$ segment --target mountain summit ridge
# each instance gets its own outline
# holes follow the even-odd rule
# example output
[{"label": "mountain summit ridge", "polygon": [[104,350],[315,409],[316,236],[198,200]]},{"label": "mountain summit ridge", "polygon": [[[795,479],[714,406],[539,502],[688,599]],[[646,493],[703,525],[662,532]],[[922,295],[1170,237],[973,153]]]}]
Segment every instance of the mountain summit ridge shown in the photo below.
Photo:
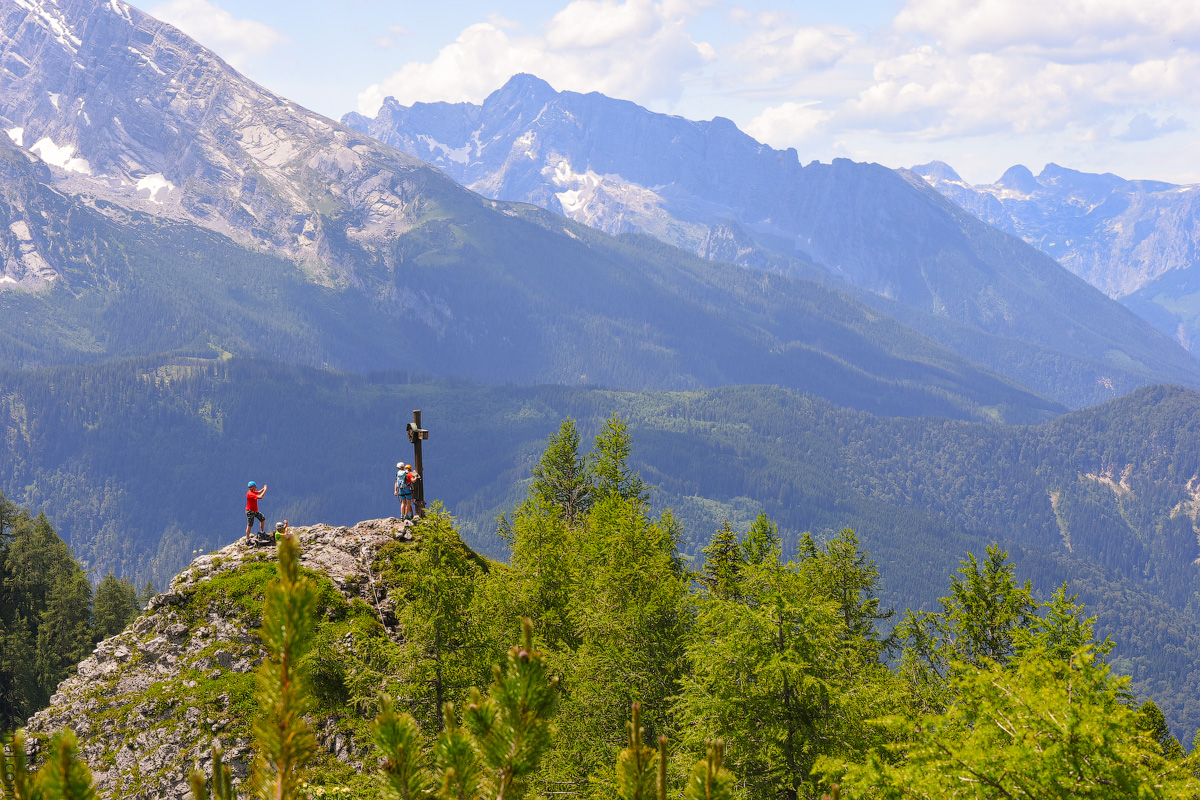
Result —
[{"label": "mountain summit ridge", "polygon": [[[432,163],[459,182],[490,198],[531,203],[609,233],[641,232],[705,257],[824,281],[896,317],[963,355],[1070,406],[1087,405],[1143,384],[1161,381],[1148,375],[1170,360],[1171,381],[1195,386],[1197,362],[1143,321],[1017,238],[999,234],[949,201],[914,174],[842,159],[802,166],[796,150],[777,150],[754,140],[728,120],[694,121],[662,114],[597,93],[547,92],[547,82],[521,74],[478,104],[419,103],[407,108],[389,97],[373,120],[355,113],[342,118],[347,125]],[[1081,383],[1063,381],[1061,375],[1088,375]],[[1052,373],[1030,365],[1058,362]]]},{"label": "mountain summit ridge", "polygon": [[[91,767],[100,796],[190,800],[189,776],[196,763],[209,772],[213,739],[222,741],[236,786],[248,778],[252,756],[249,708],[255,670],[265,653],[256,631],[263,586],[274,575],[275,547],[251,547],[240,540],[193,560],[124,632],[103,641],[58,688],[48,707],[30,719],[25,730],[41,741],[58,730],[70,728],[79,738],[81,754]],[[291,529],[301,544],[300,565],[315,575],[324,596],[323,621],[336,622],[337,614],[355,614],[370,622],[372,640],[387,641],[393,636],[395,599],[390,597],[373,564],[384,547],[401,540],[395,535],[402,521],[386,517],[345,527],[320,524]],[[369,742],[359,740],[334,717],[324,716],[314,722],[322,760],[332,769],[363,769]]]}]

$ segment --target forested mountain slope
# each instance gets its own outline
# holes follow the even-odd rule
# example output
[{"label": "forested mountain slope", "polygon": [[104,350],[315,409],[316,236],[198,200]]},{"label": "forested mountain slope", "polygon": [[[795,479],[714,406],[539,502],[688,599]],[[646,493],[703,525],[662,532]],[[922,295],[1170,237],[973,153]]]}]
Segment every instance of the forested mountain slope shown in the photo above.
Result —
[{"label": "forested mountain slope", "polygon": [[796,150],[776,150],[752,139],[727,120],[695,121],[651,112],[632,103],[593,93],[558,92],[533,75],[517,75],[480,105],[435,103],[402,106],[389,98],[373,120],[351,113],[342,121],[444,169],[448,175],[491,198],[530,202],[609,232],[643,232],[707,257],[832,281],[977,362],[1074,408],[1103,401],[1150,382],[1196,384],[1196,363],[1145,322],[1018,238],[997,231],[943,198],[913,174],[842,159],[802,166]]},{"label": "forested mountain slope", "polygon": [[242,535],[244,483],[251,478],[271,486],[263,507],[271,520],[344,522],[395,513],[392,465],[410,451],[402,430],[415,407],[432,433],[425,452],[427,491],[461,519],[468,542],[487,553],[502,553],[493,518],[514,506],[547,437],[568,414],[578,419],[587,437],[614,411],[628,417],[634,437],[634,462],[654,491],[655,504],[672,507],[683,524],[683,552],[695,557],[724,518],[743,528],[760,509],[780,522],[787,553],[804,529],[825,537],[845,526],[855,527],[886,575],[880,590],[887,603],[917,608],[934,600],[962,554],[998,540],[1011,549],[1020,573],[1045,591],[1066,579],[1100,617],[1099,629],[1125,641],[1116,662],[1161,701],[1181,733],[1200,726],[1200,678],[1192,655],[1200,640],[1194,592],[1200,474],[1200,396],[1180,389],[1154,388],[1036,427],[1005,427],[937,419],[891,419],[840,408],[782,388],[746,387],[682,393],[625,393],[562,387],[495,387],[411,381],[408,375],[358,377],[236,361],[82,367],[5,377],[6,394],[0,403],[9,455],[0,485],[14,500],[45,510],[87,566],[162,582],[191,557]]}]

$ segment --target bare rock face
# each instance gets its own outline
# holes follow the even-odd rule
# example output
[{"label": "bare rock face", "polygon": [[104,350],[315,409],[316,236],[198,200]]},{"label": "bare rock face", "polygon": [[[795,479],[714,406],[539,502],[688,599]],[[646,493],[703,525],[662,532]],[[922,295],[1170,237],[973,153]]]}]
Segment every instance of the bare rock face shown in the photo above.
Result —
[{"label": "bare rock face", "polygon": [[[209,770],[213,741],[222,743],[236,783],[247,778],[252,760],[250,729],[255,670],[265,656],[258,637],[262,590],[274,573],[275,548],[253,547],[239,541],[193,561],[127,630],[101,643],[58,688],[49,708],[30,718],[26,731],[38,742],[66,727],[79,737],[82,756],[92,769],[101,797],[189,798],[188,775],[196,765]],[[390,518],[363,522],[351,528],[322,525],[293,529],[302,547],[301,565],[329,582],[340,597],[324,613],[345,613],[340,603],[369,607],[389,638],[395,636],[393,607],[372,565],[382,546],[400,540],[401,520]],[[325,757],[360,769],[367,746],[337,717],[312,720]]]},{"label": "bare rock face", "polygon": [[0,121],[7,138],[28,156],[46,164],[64,189],[144,212],[193,221],[255,247],[262,247],[303,264],[311,279],[326,285],[350,285],[357,280],[344,248],[329,245],[348,239],[369,250],[411,227],[420,210],[423,183],[445,179],[419,161],[291,103],[248,80],[178,30],[118,0],[15,0],[0,13]]}]

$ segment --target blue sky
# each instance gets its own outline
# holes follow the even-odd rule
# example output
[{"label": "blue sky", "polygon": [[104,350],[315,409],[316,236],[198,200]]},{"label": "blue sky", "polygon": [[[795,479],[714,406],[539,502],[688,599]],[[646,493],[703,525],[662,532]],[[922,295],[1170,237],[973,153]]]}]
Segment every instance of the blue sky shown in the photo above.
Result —
[{"label": "blue sky", "polygon": [[300,0],[164,0],[143,9],[173,23],[268,88],[335,119],[351,109],[371,113],[388,94],[405,103],[440,100],[479,102],[516,71],[533,72],[561,90],[597,91],[698,120],[723,115],[773,147],[796,147],[803,161],[845,157],[899,167],[943,159],[973,183],[991,182],[1015,162],[1039,171],[1047,161],[1082,170],[1180,182],[1200,182],[1200,79],[1200,3],[1184,0],[864,0],[858,2],[675,0],[534,0],[518,4],[465,0],[451,4],[347,0],[337,3]]}]

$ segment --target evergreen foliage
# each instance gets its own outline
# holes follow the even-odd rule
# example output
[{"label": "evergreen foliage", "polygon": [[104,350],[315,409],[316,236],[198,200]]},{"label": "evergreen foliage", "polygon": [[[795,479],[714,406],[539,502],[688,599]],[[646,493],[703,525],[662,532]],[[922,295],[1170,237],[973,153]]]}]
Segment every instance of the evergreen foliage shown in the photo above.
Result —
[{"label": "evergreen foliage", "polygon": [[649,489],[631,465],[632,439],[627,421],[614,413],[605,421],[604,426],[596,438],[594,447],[589,457],[588,469],[594,487],[593,492],[599,498],[614,495],[628,501],[647,503],[649,496]]},{"label": "evergreen foliage", "polygon": [[67,546],[41,513],[35,518],[0,494],[0,730],[10,730],[47,704],[55,688],[90,651],[99,631],[92,626],[92,587]]},{"label": "evergreen foliage", "polygon": [[54,735],[48,743],[48,753],[45,762],[36,773],[31,773],[26,758],[26,739],[19,731],[5,741],[0,751],[0,785],[4,797],[16,800],[93,800],[95,792],[90,771],[78,755],[78,745],[74,732],[64,731]]},{"label": "evergreen foliage", "polygon": [[293,538],[283,538],[278,545],[279,578],[268,585],[263,607],[263,619],[260,635],[267,654],[257,673],[257,702],[259,714],[253,727],[256,749],[252,792],[262,800],[296,800],[302,797],[300,789],[305,765],[312,755],[317,744],[304,717],[313,705],[304,659],[312,645],[315,624],[316,594],[309,580],[299,574],[299,546]]},{"label": "evergreen foliage", "polygon": [[741,573],[746,564],[746,560],[735,533],[726,519],[714,536],[711,542],[703,551],[706,557],[703,574],[701,580],[713,594],[723,597],[736,597],[740,581]]},{"label": "evergreen foliage", "polygon": [[[957,671],[951,687],[955,700],[944,712],[897,723],[903,745],[872,751],[864,761],[849,766],[840,780],[848,798],[971,797],[1042,798],[1179,798],[1193,796],[1200,786],[1191,768],[1164,756],[1157,742],[1137,726],[1137,714],[1127,703],[1127,679],[1116,678],[1087,645],[1074,653],[1066,664],[1040,650],[1027,651],[1007,666],[994,661]],[[837,775],[842,769],[826,761],[826,771]]]},{"label": "evergreen foliage", "polygon": [[551,436],[540,460],[533,470],[533,481],[530,488],[530,497],[541,503],[559,509],[567,523],[573,525],[577,523],[590,506],[593,490],[584,459],[579,455],[580,437],[574,420],[568,416],[562,423],[558,431]]},{"label": "evergreen foliage", "polygon": [[136,591],[129,580],[116,577],[109,572],[96,588],[93,617],[94,635],[96,639],[104,639],[119,633],[140,613],[141,605]]}]

